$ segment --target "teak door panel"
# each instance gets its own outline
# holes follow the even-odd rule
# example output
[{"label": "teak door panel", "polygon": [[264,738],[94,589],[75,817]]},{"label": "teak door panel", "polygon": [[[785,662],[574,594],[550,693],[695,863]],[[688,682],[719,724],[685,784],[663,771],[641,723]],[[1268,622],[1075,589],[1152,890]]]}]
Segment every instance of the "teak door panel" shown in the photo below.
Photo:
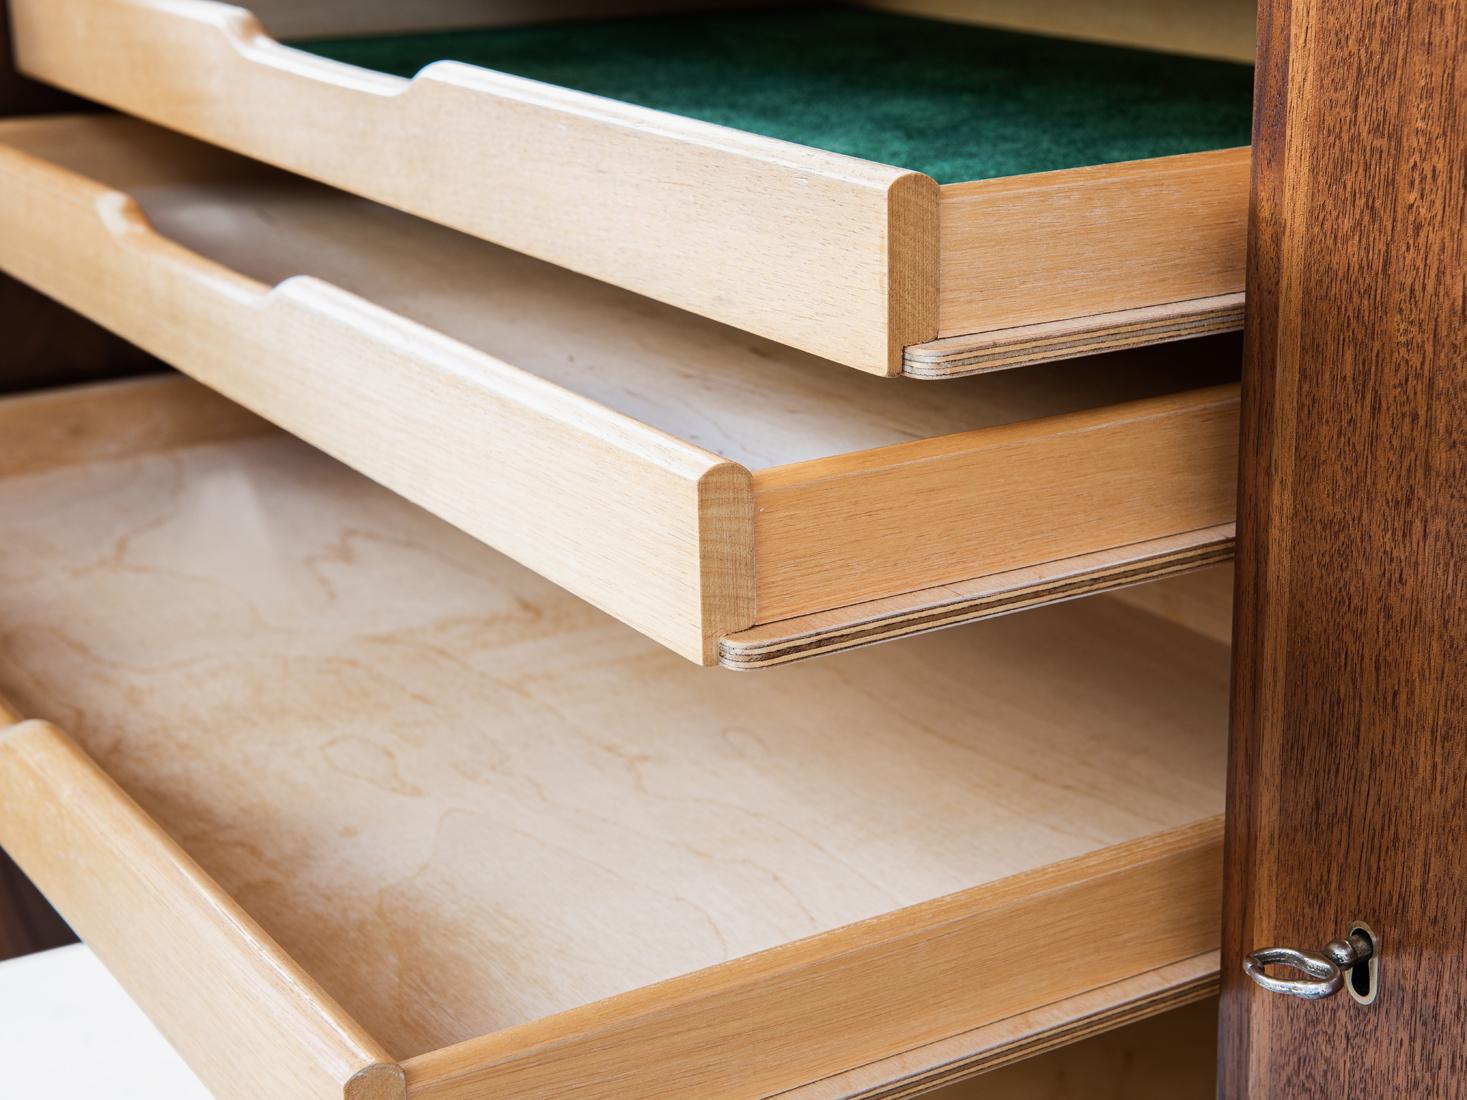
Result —
[{"label": "teak door panel", "polygon": [[[1380,4],[1359,0],[1267,0],[1262,9],[1237,566],[1238,590],[1228,841],[1220,1098],[1227,1100],[1371,1100],[1467,1097],[1467,982],[1463,978],[1467,922],[1467,524],[1467,3]],[[1343,993],[1316,1003],[1263,992],[1240,970],[1244,953],[1277,944],[1316,952],[1360,919],[1379,935],[1379,997],[1367,1008]]]}]

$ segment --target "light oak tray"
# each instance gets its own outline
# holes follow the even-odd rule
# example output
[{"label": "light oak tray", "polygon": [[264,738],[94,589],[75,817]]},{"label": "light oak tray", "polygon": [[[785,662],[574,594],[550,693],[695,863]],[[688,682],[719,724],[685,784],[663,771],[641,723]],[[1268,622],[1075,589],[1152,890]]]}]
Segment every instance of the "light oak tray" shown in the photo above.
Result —
[{"label": "light oak tray", "polygon": [[438,520],[184,379],[164,378],[0,401],[0,436],[24,424],[36,445],[0,477],[0,695],[0,840],[221,1099],[761,1097],[805,1086],[1110,986],[1049,1016],[1042,1029],[1061,1036],[1113,1006],[1162,997],[1196,983],[1195,969],[1143,977],[1217,948],[1228,649],[1145,612],[1102,598],[747,678],[699,670]]},{"label": "light oak tray", "polygon": [[[931,387],[877,380],[130,119],[113,115],[0,122],[0,266],[694,660],[714,664],[725,636],[790,619],[883,601],[892,636],[926,627],[932,587],[964,583],[966,593],[1008,589],[1011,571],[1109,551],[1104,562],[1055,566],[1071,579],[1090,572],[1092,590],[1136,579],[1115,561],[1147,558],[1147,544],[1191,531],[1189,552],[1169,558],[1174,570],[1214,559],[1234,515],[1237,385],[1185,388],[1234,376],[1238,347],[1228,340],[1177,345]],[[979,598],[966,618],[988,614]]]},{"label": "light oak tray", "polygon": [[[953,339],[973,335],[974,354],[1012,344],[1008,365],[1115,346],[1115,312],[1164,308],[1175,323],[1214,317],[1213,298],[1242,292],[1249,167],[1246,147],[939,186],[928,176],[450,61],[431,64],[412,81],[313,56],[281,44],[244,8],[201,0],[11,0],[18,65],[27,74],[198,137],[566,267],[863,370],[935,378],[969,369]],[[261,10],[296,32],[350,34],[403,25],[408,6],[346,3],[293,15],[290,3],[264,3]],[[450,26],[484,4],[423,4],[422,26]],[[1035,343],[1028,326],[1066,321],[1067,339]],[[1176,326],[1127,326],[1130,340],[1167,339]],[[552,11],[508,5],[502,18],[551,18]],[[945,340],[941,356],[922,348],[909,360],[905,348]]]}]

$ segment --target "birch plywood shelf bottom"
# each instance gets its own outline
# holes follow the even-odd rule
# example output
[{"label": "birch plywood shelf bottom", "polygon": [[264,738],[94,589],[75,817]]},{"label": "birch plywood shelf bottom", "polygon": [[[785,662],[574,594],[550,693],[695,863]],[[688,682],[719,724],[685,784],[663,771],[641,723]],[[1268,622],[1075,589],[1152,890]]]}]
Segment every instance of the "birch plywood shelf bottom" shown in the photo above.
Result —
[{"label": "birch plywood shelf bottom", "polygon": [[[1119,603],[1090,600],[931,639],[743,678],[701,671],[395,496],[184,380],[161,379],[0,402],[0,427],[24,424],[34,445],[0,477],[0,508],[10,519],[0,555],[0,690],[23,721],[0,735],[0,840],[220,1097],[483,1097],[757,1097],[789,1090],[1215,949],[1226,647]],[[153,401],[152,415],[118,418]]]},{"label": "birch plywood shelf bottom", "polygon": [[[1230,524],[1235,480],[1237,343],[1225,337],[930,386],[872,378],[127,118],[74,117],[0,122],[0,266],[697,662],[716,663],[722,639],[748,629],[885,600],[893,636],[931,602],[929,590]],[[1112,562],[1092,569],[1092,589],[1127,582]]]},{"label": "birch plywood shelf bottom", "polygon": [[[1242,292],[1252,72],[1247,65],[1096,44],[1080,25],[1073,41],[837,5],[574,22],[586,4],[534,5],[543,26],[464,28],[464,21],[514,19],[481,4],[423,10],[424,30],[449,25],[451,33],[413,34],[411,13],[384,19],[358,4],[318,5],[303,18],[316,40],[287,46],[266,28],[304,24],[289,4],[261,3],[259,14],[205,0],[11,0],[18,60],[26,73],[169,127],[762,336],[877,374],[902,373],[907,347],[977,335],[974,349],[1021,342],[1013,364],[1114,346],[1114,327],[1074,325],[1063,342],[1002,335],[1028,326],[1162,307],[1187,315],[1190,302]],[[1168,339],[1166,326],[1130,325],[1128,340]],[[943,376],[946,360],[921,354],[918,377]]]}]

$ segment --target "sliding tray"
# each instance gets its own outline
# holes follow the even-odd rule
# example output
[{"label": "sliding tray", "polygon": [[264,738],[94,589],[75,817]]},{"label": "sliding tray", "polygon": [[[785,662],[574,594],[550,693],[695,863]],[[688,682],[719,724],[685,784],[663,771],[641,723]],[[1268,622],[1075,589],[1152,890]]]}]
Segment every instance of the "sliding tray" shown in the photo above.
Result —
[{"label": "sliding tray", "polygon": [[[1245,64],[1156,53],[854,8],[780,8],[576,22],[594,3],[490,6],[474,0],[427,4],[267,2],[259,14],[294,46],[272,38],[251,11],[206,0],[10,0],[19,66],[28,74],[195,136],[580,272],[869,372],[944,377],[1241,326],[1252,70]],[[544,25],[494,27],[531,13]]]},{"label": "sliding tray", "polygon": [[90,944],[219,1097],[531,1100],[770,1096],[1109,986],[1126,1001],[1128,981],[1217,948],[1228,649],[1117,601],[1091,600],[745,678],[704,672],[295,439],[266,428],[197,384],[173,377],[0,401],[0,437],[29,439],[0,469],[0,692],[12,705],[0,731],[0,842]]},{"label": "sliding tray", "polygon": [[[1237,385],[1184,389],[1235,376],[1237,348],[1230,338],[988,376],[937,387],[881,381],[121,116],[16,120],[0,123],[0,266],[695,660],[716,662],[721,641],[748,629],[815,614],[890,621],[900,634],[1007,609],[967,585],[956,605],[945,594],[952,585],[990,576],[1009,594],[1013,571],[1039,567],[1020,587],[1045,599],[1074,595],[1077,572],[1102,587],[1132,582],[1147,572],[1187,569],[1227,546],[1234,507]],[[936,601],[954,612],[937,624],[914,612]]]}]

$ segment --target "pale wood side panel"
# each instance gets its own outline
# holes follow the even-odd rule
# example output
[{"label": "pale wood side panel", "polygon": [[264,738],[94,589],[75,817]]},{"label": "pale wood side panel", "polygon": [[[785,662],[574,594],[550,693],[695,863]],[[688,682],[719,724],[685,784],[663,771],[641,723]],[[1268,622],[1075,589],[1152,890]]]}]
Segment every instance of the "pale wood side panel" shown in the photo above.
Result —
[{"label": "pale wood side panel", "polygon": [[1243,291],[1250,152],[1245,148],[943,186],[940,197],[940,296],[938,337],[947,337]]},{"label": "pale wood side panel", "polygon": [[277,44],[244,9],[192,0],[93,0],[85,4],[13,0],[19,65],[25,72],[145,118],[589,275],[870,372],[900,373],[902,345],[935,337],[931,286],[913,294],[899,289],[930,282],[934,236],[912,248],[906,227],[931,225],[937,186],[920,175],[452,62],[436,62],[411,82],[318,58]]},{"label": "pale wood side panel", "polygon": [[29,721],[0,732],[0,843],[126,987],[206,1084],[222,1100],[253,1100],[265,1096],[304,1100],[391,1100],[405,1096],[402,1069],[303,971],[63,733],[48,723]]},{"label": "pale wood side panel", "polygon": [[754,473],[757,623],[766,623],[854,603],[1231,522],[1235,506],[1238,394],[1234,384],[1107,408],[783,467]]},{"label": "pale wood side panel", "polygon": [[[412,1100],[531,1100],[573,1093],[588,1100],[617,1097],[753,1096],[782,1091],[876,1059],[1215,948],[1218,936],[1221,821],[1210,820],[941,899],[608,1001],[408,1060],[404,1064]],[[1002,956],[1019,959],[1044,956],[1045,966],[1001,966]]]},{"label": "pale wood side panel", "polygon": [[0,146],[0,181],[5,189],[0,266],[26,281],[692,659],[712,664],[720,635],[751,623],[751,502],[746,470],[311,278],[291,278],[271,290],[157,236],[130,198],[18,150]]}]

